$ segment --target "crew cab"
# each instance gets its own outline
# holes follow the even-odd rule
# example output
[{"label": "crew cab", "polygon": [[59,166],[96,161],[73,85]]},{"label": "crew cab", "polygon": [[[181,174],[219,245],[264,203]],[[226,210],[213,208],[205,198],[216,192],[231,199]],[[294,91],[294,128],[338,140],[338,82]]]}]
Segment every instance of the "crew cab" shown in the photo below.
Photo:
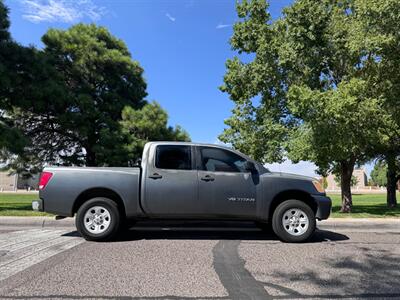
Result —
[{"label": "crew cab", "polygon": [[44,211],[62,217],[75,217],[77,230],[86,240],[101,241],[113,239],[121,228],[132,221],[169,219],[180,220],[225,220],[254,221],[262,229],[271,228],[280,239],[287,242],[301,242],[310,238],[316,227],[316,220],[328,219],[331,209],[331,200],[326,195],[320,183],[314,178],[290,174],[271,172],[260,163],[237,151],[217,145],[182,142],[150,142],[145,145],[140,164],[136,167],[125,168],[99,167],[46,167],[41,175],[39,185],[39,200],[32,201],[33,210]]}]

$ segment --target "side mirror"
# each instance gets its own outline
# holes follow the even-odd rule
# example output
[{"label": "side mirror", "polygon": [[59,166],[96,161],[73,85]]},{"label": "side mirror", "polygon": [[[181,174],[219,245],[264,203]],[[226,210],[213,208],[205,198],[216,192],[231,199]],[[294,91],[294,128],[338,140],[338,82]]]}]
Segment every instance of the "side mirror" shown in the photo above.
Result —
[{"label": "side mirror", "polygon": [[254,163],[250,161],[246,161],[244,165],[244,169],[247,171],[252,172],[256,170],[255,164]]}]

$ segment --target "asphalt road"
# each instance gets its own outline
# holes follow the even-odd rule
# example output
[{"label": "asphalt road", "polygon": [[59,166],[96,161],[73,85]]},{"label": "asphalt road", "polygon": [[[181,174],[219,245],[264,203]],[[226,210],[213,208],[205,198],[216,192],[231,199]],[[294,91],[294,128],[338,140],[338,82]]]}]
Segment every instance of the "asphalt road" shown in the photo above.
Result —
[{"label": "asphalt road", "polygon": [[127,299],[334,299],[400,299],[400,228],[394,225],[387,226],[383,223],[366,227],[362,223],[350,227],[345,224],[321,226],[310,243],[298,244],[286,244],[277,240],[274,235],[261,232],[250,224],[246,224],[240,229],[217,224],[190,224],[178,229],[174,224],[161,224],[154,228],[145,224],[120,237],[118,241],[110,243],[85,242],[70,228],[52,228],[0,227],[0,299],[113,299],[118,296]]}]

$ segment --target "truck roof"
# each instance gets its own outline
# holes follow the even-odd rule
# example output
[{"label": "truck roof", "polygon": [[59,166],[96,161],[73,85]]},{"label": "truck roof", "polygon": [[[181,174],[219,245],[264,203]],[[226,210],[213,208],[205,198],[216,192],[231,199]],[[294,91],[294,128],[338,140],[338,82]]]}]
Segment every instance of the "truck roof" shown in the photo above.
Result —
[{"label": "truck roof", "polygon": [[203,143],[175,141],[152,141],[154,142],[150,142],[146,143],[146,145],[145,149],[151,146],[152,145],[164,145],[162,144],[171,145],[179,145],[198,146],[202,146],[220,148],[228,150],[237,153],[238,155],[246,157],[249,161],[258,162],[247,155],[241,152],[227,146],[219,144]]},{"label": "truck roof", "polygon": [[154,142],[149,142],[146,144],[157,144],[180,145],[200,146],[218,147],[223,148],[230,150],[235,150],[225,145],[219,144],[204,143],[192,142],[174,141],[152,141]]}]

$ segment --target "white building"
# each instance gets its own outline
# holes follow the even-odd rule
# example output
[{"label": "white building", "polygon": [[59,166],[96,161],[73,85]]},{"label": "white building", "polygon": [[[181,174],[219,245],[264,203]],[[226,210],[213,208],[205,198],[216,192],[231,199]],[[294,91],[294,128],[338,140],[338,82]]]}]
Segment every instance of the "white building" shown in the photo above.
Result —
[{"label": "white building", "polygon": [[10,175],[9,171],[4,171],[0,172],[0,191],[16,191],[17,189],[34,190],[38,188],[38,180],[39,176],[35,174],[32,178],[26,179],[21,177],[16,174]]},{"label": "white building", "polygon": [[[355,168],[353,172],[352,176],[356,177],[357,183],[352,189],[364,189],[366,188],[368,184],[367,175],[365,170],[362,166],[362,168]],[[327,183],[328,185],[326,189],[330,191],[336,191],[341,189],[339,184],[336,182],[334,174],[329,174],[327,178],[326,176]]]}]

